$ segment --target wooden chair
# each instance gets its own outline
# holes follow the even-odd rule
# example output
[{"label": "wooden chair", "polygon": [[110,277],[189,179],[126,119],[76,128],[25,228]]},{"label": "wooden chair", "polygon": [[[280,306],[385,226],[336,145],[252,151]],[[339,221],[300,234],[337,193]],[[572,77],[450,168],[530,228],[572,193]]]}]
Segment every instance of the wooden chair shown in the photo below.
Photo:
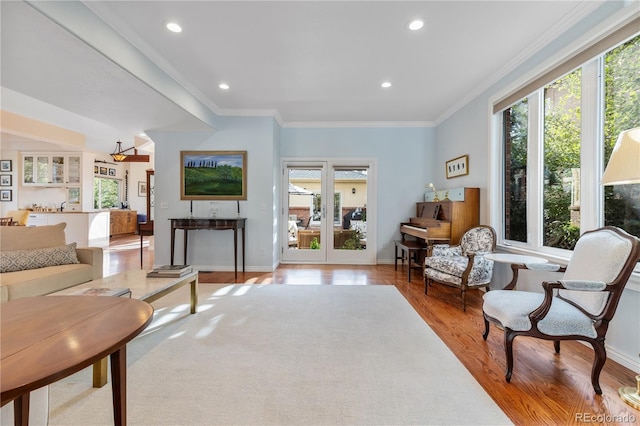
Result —
[{"label": "wooden chair", "polygon": [[[555,265],[557,270],[565,272],[561,280],[541,283],[544,293],[506,290],[490,291],[484,295],[483,312],[485,327],[483,338],[488,338],[490,321],[503,327],[507,366],[505,376],[509,383],[513,370],[513,340],[519,335],[554,341],[555,353],[560,353],[560,340],[578,340],[590,343],[594,350],[594,360],[591,373],[591,381],[596,394],[602,394],[599,382],[599,375],[606,361],[605,336],[610,322],[614,315],[624,288],[635,266],[640,258],[640,240],[616,227],[606,227],[586,232],[579,238],[570,261],[566,268]],[[551,270],[550,264],[542,264],[544,269]],[[535,265],[530,265],[529,269],[534,269]],[[635,326],[631,332],[638,331]]]},{"label": "wooden chair", "polygon": [[4,217],[0,218],[0,226],[12,226],[13,222],[13,217]]},{"label": "wooden chair", "polygon": [[451,246],[447,244],[439,244],[433,245],[428,256],[424,260],[425,269],[424,273],[425,289],[425,294],[429,293],[428,288],[434,281],[445,285],[459,288],[461,292],[462,305],[463,311],[466,311],[466,291],[470,288],[480,288],[489,286],[493,271],[493,261],[484,258],[484,254],[494,251],[496,243],[496,233],[492,227],[482,225],[470,229],[464,233],[460,240],[460,244],[456,246]]}]

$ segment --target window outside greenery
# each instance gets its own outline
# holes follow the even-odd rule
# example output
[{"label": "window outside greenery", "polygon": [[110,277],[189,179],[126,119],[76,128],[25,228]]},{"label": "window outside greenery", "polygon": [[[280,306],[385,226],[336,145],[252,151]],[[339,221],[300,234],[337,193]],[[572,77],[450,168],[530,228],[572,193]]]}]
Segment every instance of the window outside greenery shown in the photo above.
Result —
[{"label": "window outside greenery", "polygon": [[544,246],[564,248],[572,250],[580,234],[580,164],[581,130],[581,70],[579,69],[550,84],[544,90],[544,193],[543,198]]},{"label": "window outside greenery", "polygon": [[119,207],[120,203],[120,180],[114,179],[94,177],[94,210],[108,209],[114,207]]},{"label": "window outside greenery", "polygon": [[[545,247],[572,250],[584,227],[591,228],[603,225],[617,226],[636,236],[640,236],[640,184],[601,186],[600,179],[620,132],[640,126],[640,35],[608,52],[566,75],[501,112],[504,171],[503,235],[505,240],[531,244],[527,236],[541,234],[533,243]],[[600,164],[597,152],[603,153],[602,170],[594,176],[582,176],[581,169],[590,170],[592,164]],[[528,126],[536,126],[541,122],[542,134],[533,139],[529,136],[536,133]],[[541,201],[527,198],[527,193],[543,193]],[[527,158],[527,152],[537,152],[539,146],[540,160]],[[539,182],[526,179],[536,175],[540,163]],[[581,91],[591,89],[587,98]],[[536,218],[535,223],[528,221],[528,217]],[[583,211],[586,199],[589,208]],[[580,164],[587,159],[589,165]],[[582,117],[597,117],[587,120]]]},{"label": "window outside greenery", "polygon": [[527,242],[527,158],[528,136],[528,100],[524,99],[503,112],[505,163],[505,201],[504,210],[505,214],[504,221],[505,225],[504,232],[504,239],[522,242]]}]

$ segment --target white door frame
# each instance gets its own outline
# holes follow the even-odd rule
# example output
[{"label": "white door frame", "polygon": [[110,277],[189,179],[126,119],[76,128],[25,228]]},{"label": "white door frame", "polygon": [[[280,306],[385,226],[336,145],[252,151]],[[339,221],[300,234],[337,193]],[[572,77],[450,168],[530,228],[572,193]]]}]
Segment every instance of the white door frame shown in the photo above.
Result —
[{"label": "white door frame", "polygon": [[[281,190],[282,194],[281,235],[282,246],[281,253],[281,262],[286,263],[319,263],[342,264],[362,264],[375,265],[377,261],[377,196],[376,160],[371,158],[283,158],[281,162],[282,178]],[[362,168],[367,169],[367,219],[366,250],[346,250],[334,249],[333,215],[326,212],[333,212],[334,197],[322,197],[321,242],[321,250],[288,250],[288,188],[289,180],[287,170],[291,167],[322,167],[322,194],[334,193],[334,168]]]}]

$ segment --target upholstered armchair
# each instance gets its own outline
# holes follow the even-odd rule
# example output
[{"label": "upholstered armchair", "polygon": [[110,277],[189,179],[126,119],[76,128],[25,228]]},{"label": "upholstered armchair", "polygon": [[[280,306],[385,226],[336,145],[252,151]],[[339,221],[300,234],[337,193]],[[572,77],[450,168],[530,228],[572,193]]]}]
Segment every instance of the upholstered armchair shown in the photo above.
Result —
[{"label": "upholstered armchair", "polygon": [[434,281],[445,285],[459,288],[461,292],[462,308],[466,312],[466,291],[470,288],[480,288],[489,286],[493,271],[493,261],[486,259],[483,255],[494,251],[496,243],[496,234],[493,228],[488,226],[477,226],[465,232],[461,238],[459,245],[455,246],[444,244],[433,245],[429,256],[425,257],[425,270],[424,274],[425,286],[425,294],[428,294],[428,288]]},{"label": "upholstered armchair", "polygon": [[[615,227],[605,227],[584,233],[578,240],[567,268],[556,266],[564,274],[561,280],[541,283],[544,293],[506,290],[490,291],[484,295],[483,312],[485,327],[483,338],[488,338],[490,322],[500,325],[504,330],[507,367],[505,373],[506,381],[510,382],[513,369],[513,340],[520,335],[554,341],[555,353],[560,353],[560,340],[580,340],[590,343],[594,350],[594,360],[591,373],[591,381],[596,394],[602,393],[599,383],[599,375],[606,361],[605,338],[609,323],[614,315],[621,295],[629,277],[640,257],[640,240]],[[544,266],[549,270],[551,266]]]}]

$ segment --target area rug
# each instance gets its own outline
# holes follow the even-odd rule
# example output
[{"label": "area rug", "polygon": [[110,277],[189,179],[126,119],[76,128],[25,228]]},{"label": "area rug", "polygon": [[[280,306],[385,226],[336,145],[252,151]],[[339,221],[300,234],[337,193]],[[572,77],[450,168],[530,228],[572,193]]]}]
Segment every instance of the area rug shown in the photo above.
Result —
[{"label": "area rug", "polygon": [[[188,316],[188,290],[180,290],[154,303],[156,310],[153,322],[145,332],[128,345],[128,421],[130,425],[490,425],[512,424],[507,417],[444,344],[393,286],[265,285],[231,285],[201,284],[198,314]],[[100,389],[91,389],[91,370],[87,369],[50,386],[50,425],[107,425],[113,423],[110,385]]]}]

